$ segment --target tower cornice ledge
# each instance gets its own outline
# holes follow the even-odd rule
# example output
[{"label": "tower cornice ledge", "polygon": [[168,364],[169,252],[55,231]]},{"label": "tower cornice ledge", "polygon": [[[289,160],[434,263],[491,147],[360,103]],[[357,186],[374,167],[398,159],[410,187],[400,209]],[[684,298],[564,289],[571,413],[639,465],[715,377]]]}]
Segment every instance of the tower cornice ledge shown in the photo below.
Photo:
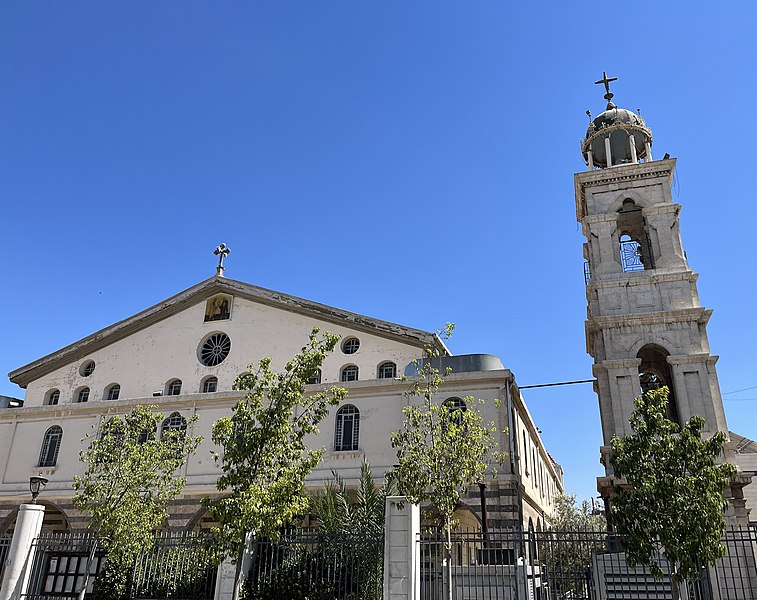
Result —
[{"label": "tower cornice ledge", "polygon": [[696,308],[689,308],[670,311],[659,311],[640,313],[630,313],[608,316],[600,316],[587,319],[586,324],[588,330],[593,332],[608,328],[614,327],[665,324],[695,321],[699,324],[706,325],[712,314],[712,309]]},{"label": "tower cornice ledge", "polygon": [[699,277],[699,274],[689,269],[683,270],[670,270],[656,269],[654,270],[604,274],[592,277],[587,285],[587,289],[621,288],[631,286],[676,282],[685,281],[691,283],[696,283]]},{"label": "tower cornice ledge", "polygon": [[638,369],[642,362],[640,358],[630,358],[626,359],[612,359],[604,360],[599,363],[592,364],[592,371],[595,376],[601,373],[616,369]]},{"label": "tower cornice ledge", "polygon": [[579,222],[586,215],[585,194],[585,189],[591,187],[610,186],[636,180],[663,178],[670,183],[672,179],[676,163],[676,158],[662,160],[645,163],[619,165],[608,168],[574,173],[574,182],[576,201],[576,217]]},{"label": "tower cornice ledge", "polygon": [[671,355],[667,357],[667,362],[672,365],[703,364],[703,363],[710,364],[715,364],[719,358],[719,356],[706,353],[697,353],[699,354],[677,355]]}]

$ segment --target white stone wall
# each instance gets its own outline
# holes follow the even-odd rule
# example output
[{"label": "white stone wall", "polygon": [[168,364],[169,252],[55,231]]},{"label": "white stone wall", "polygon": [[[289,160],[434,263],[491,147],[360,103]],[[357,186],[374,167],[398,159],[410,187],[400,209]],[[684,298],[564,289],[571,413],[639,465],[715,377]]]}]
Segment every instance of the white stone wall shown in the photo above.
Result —
[{"label": "white stone wall", "polygon": [[[307,343],[309,333],[316,327],[340,334],[342,338],[357,337],[360,341],[360,348],[355,354],[347,355],[338,349],[324,361],[322,383],[338,382],[342,367],[351,363],[359,367],[359,380],[377,379],[377,366],[384,361],[395,362],[400,376],[411,361],[423,353],[419,347],[317,320],[306,316],[236,297],[229,320],[204,322],[205,302],[201,302],[86,356],[80,360],[45,375],[28,385],[25,396],[25,407],[42,406],[48,390],[60,389],[60,404],[73,402],[78,390],[85,386],[90,388],[90,401],[104,399],[107,388],[115,382],[121,385],[121,398],[149,398],[156,390],[165,392],[166,384],[174,378],[182,379],[182,393],[199,393],[202,379],[212,375],[218,377],[218,390],[230,390],[237,375],[247,371],[250,363],[256,364],[260,358],[271,357],[273,369],[279,369]],[[198,347],[213,332],[224,332],[230,337],[232,345],[229,357],[216,367],[206,367],[198,360]],[[87,360],[93,360],[96,366],[94,372],[86,378],[80,374],[80,366]]]}]

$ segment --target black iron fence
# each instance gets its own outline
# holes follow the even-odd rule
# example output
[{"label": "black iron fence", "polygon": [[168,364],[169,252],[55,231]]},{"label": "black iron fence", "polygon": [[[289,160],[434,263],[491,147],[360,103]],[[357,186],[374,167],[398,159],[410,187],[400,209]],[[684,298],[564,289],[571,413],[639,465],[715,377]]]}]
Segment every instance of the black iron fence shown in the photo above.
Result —
[{"label": "black iron fence", "polygon": [[83,532],[81,533],[43,533],[33,542],[30,581],[25,599],[30,600],[41,598],[48,600],[57,598],[68,599],[77,597],[84,584],[88,569],[90,576],[87,583],[87,593],[91,593],[94,580],[104,564],[104,552],[100,549],[96,550],[92,561],[89,560],[92,548],[97,542],[94,534]]},{"label": "black iron fence", "polygon": [[[452,535],[451,568],[453,599],[462,600],[671,600],[673,592],[668,567],[661,550],[657,557],[665,575],[657,581],[646,568],[629,566],[625,558],[622,539],[604,532],[584,531],[540,531],[511,529],[493,531],[483,534],[479,531],[457,531]],[[702,568],[699,577],[681,584],[683,598],[690,600],[757,600],[757,530],[750,528],[727,530],[723,540],[727,554],[713,566]],[[447,575],[445,564],[444,534],[440,531],[421,534],[417,542],[421,568],[421,600],[444,600]]]},{"label": "black iron fence", "polygon": [[141,554],[136,562],[132,576],[131,599],[156,599],[160,598],[190,600],[211,600],[214,596],[219,559],[219,555],[214,546],[214,539],[206,534],[191,532],[162,532],[155,535],[152,547]]},{"label": "black iron fence", "polygon": [[[156,534],[152,545],[139,555],[130,574],[129,583],[130,597],[134,599],[210,600],[214,597],[218,558],[213,549],[213,540],[209,536],[190,532],[165,532]],[[25,600],[59,600],[76,598],[84,585],[86,573],[89,569],[86,593],[91,595],[96,577],[102,570],[106,562],[104,549],[98,547],[90,561],[91,552],[98,539],[91,533],[49,533],[40,535],[33,543],[30,581]]]},{"label": "black iron fence", "polygon": [[316,600],[382,600],[384,536],[357,536],[346,534],[328,534],[307,530],[290,530],[283,533],[277,543],[261,540],[254,543],[251,550],[251,566],[247,581],[247,600],[301,600],[306,598]]},{"label": "black iron fence", "polygon": [[2,534],[0,537],[0,585],[2,584],[5,564],[12,540],[12,535]]}]

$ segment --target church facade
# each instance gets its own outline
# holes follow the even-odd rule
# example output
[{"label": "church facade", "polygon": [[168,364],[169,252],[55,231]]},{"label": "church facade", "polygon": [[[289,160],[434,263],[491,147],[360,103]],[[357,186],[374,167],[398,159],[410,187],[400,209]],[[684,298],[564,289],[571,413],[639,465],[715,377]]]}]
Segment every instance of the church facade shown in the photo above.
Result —
[{"label": "church facade", "polygon": [[[211,525],[200,506],[200,498],[216,494],[215,482],[221,472],[212,457],[211,426],[219,418],[228,414],[242,393],[232,390],[235,378],[263,357],[272,357],[272,368],[281,368],[303,345],[314,326],[342,336],[336,351],[325,359],[320,375],[308,387],[313,390],[336,384],[348,389],[348,397],[340,407],[334,407],[310,443],[327,449],[323,460],[306,483],[313,493],[322,488],[335,470],[349,483],[356,482],[363,459],[369,461],[377,480],[396,462],[389,435],[401,426],[408,383],[401,378],[429,344],[442,352],[442,365],[452,367],[440,391],[439,401],[458,403],[468,395],[486,400],[485,419],[497,423],[499,448],[510,453],[497,477],[485,482],[485,500],[490,526],[544,526],[563,487],[562,470],[545,449],[512,375],[494,355],[453,356],[436,334],[382,321],[225,278],[222,265],[215,276],[139,313],[10,373],[10,379],[26,390],[22,407],[0,408],[0,533],[12,527],[18,505],[28,500],[28,480],[34,474],[50,479],[40,500],[47,505],[46,530],[86,529],[87,521],[71,504],[73,476],[84,472],[79,457],[83,437],[110,415],[127,413],[135,404],[156,405],[165,417],[162,428],[182,427],[191,416],[199,416],[194,432],[205,439],[183,470],[188,483],[181,497],[172,505],[168,526],[175,529],[198,529]],[[475,485],[460,512],[467,525],[480,526],[482,493]]]}]

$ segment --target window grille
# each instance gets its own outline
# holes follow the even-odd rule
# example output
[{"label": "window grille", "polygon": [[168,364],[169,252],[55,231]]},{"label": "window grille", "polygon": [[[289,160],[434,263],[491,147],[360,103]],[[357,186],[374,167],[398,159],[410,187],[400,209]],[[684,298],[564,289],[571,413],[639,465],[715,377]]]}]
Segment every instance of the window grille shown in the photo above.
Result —
[{"label": "window grille", "polygon": [[360,342],[357,338],[349,338],[343,342],[342,346],[342,350],[344,354],[353,354],[357,352],[360,346]]},{"label": "window grille", "polygon": [[391,379],[396,377],[397,368],[395,363],[391,362],[386,362],[379,365],[378,372],[378,377]]},{"label": "window grille", "polygon": [[216,366],[225,360],[229,354],[231,347],[231,342],[229,337],[224,333],[217,333],[210,336],[202,345],[200,349],[200,360],[203,365],[208,366]]},{"label": "window grille", "polygon": [[351,451],[358,450],[359,434],[359,411],[354,405],[345,405],[338,410],[336,417],[335,442],[334,447],[336,451]]},{"label": "window grille", "polygon": [[165,395],[171,396],[176,395],[180,395],[182,386],[182,380],[176,379],[171,381],[168,385],[167,390],[167,394]]},{"label": "window grille", "polygon": [[120,395],[120,389],[121,389],[119,384],[112,384],[108,389],[106,400],[117,400]]},{"label": "window grille", "polygon": [[209,377],[204,380],[202,388],[202,393],[209,393],[216,392],[217,390],[218,379],[215,377]]},{"label": "window grille", "polygon": [[60,393],[59,389],[54,389],[48,392],[46,404],[51,405],[56,405],[59,403]]},{"label": "window grille", "polygon": [[61,427],[56,425],[49,428],[45,433],[39,459],[39,467],[51,467],[56,465],[63,432]]},{"label": "window grille", "polygon": [[358,381],[358,367],[353,365],[354,366],[348,366],[343,368],[341,376],[341,381],[343,382]]},{"label": "window grille", "polygon": [[90,389],[87,387],[81,389],[78,393],[77,400],[78,403],[83,403],[88,401],[89,397]]},{"label": "window grille", "polygon": [[80,370],[80,374],[85,377],[89,376],[94,372],[95,368],[95,362],[90,360],[82,364]]}]

